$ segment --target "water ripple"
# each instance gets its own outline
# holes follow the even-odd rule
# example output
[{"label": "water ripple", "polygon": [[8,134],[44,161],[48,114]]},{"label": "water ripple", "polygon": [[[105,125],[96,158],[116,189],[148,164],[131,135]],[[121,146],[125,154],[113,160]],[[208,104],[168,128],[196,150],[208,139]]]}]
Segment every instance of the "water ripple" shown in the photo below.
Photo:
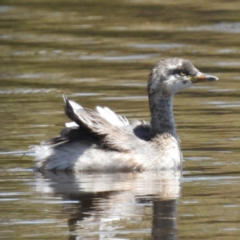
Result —
[{"label": "water ripple", "polygon": [[46,88],[41,89],[37,89],[27,88],[28,89],[23,88],[19,88],[17,89],[12,89],[0,90],[0,94],[26,94],[31,93],[32,95],[32,93],[36,94],[41,93],[48,93],[56,90],[52,88],[53,89],[44,89]]},{"label": "water ripple", "polygon": [[211,25],[206,25],[194,27],[187,27],[182,29],[182,30],[191,31],[214,31],[218,32],[235,33],[240,33],[240,22],[234,22],[230,23],[222,23]]}]

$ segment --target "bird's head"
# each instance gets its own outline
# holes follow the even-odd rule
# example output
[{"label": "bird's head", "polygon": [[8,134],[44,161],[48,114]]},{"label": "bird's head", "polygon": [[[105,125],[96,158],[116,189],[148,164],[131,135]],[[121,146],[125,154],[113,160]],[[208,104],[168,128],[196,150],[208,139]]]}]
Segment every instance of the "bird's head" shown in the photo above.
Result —
[{"label": "bird's head", "polygon": [[156,94],[159,94],[163,96],[170,96],[178,92],[191,86],[196,83],[200,82],[215,81],[219,79],[214,76],[202,73],[196,68],[193,65],[190,61],[182,59],[176,58],[169,58],[158,62],[153,68],[148,81],[148,88],[149,96],[152,96]]}]

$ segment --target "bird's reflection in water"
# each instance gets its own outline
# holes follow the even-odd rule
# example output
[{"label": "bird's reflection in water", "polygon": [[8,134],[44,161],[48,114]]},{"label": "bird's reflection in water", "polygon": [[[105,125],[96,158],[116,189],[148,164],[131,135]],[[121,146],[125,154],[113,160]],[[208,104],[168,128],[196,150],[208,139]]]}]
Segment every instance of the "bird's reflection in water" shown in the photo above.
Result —
[{"label": "bird's reflection in water", "polygon": [[177,239],[176,232],[176,220],[177,202],[180,192],[180,172],[166,172],[160,172],[124,173],[113,173],[109,174],[99,173],[85,173],[73,174],[46,172],[44,176],[37,175],[37,191],[48,194],[50,193],[59,196],[63,197],[63,212],[67,215],[69,230],[69,239],[77,239],[78,236],[82,236],[86,239],[93,237],[110,237],[113,239],[117,236],[132,234],[136,236],[144,235],[148,236],[152,233],[152,239]]}]

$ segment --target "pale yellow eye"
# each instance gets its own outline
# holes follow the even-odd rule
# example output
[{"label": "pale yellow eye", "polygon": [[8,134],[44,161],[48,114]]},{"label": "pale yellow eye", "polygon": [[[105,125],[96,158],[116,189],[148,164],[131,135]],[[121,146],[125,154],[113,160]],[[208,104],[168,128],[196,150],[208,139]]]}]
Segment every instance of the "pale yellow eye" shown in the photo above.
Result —
[{"label": "pale yellow eye", "polygon": [[183,78],[183,76],[186,76],[186,72],[182,70],[181,72],[180,70],[180,74]]}]

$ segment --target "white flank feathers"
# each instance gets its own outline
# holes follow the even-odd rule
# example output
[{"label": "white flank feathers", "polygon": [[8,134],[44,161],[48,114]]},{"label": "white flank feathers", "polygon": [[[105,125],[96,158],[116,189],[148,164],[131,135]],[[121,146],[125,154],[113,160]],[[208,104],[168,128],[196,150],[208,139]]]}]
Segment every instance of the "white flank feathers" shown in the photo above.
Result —
[{"label": "white flank feathers", "polygon": [[[109,122],[111,124],[115,126],[126,126],[130,124],[126,118],[119,115],[118,115],[108,108],[106,107],[101,107],[97,106],[96,108],[96,112],[103,118]],[[74,101],[68,100],[68,101],[71,106],[73,110],[84,123],[85,121],[88,125],[92,125],[92,124],[89,120],[84,118],[84,119],[75,112],[79,109],[82,109],[83,107]],[[64,124],[67,127],[74,127],[79,126],[74,122],[69,122]],[[63,95],[64,102],[66,102],[67,97]]]},{"label": "white flank feathers", "polygon": [[64,124],[66,125],[65,126],[69,128],[74,127],[79,127],[79,125],[74,122],[68,122]]},{"label": "white flank feathers", "polygon": [[124,126],[129,125],[129,123],[127,119],[126,118],[119,115],[118,115],[108,108],[106,107],[103,108],[98,106],[97,105],[96,110],[99,114],[99,115],[110,123],[115,126]]},{"label": "white flank feathers", "polygon": [[76,110],[84,108],[82,106],[75,102],[70,100],[68,100],[75,113],[76,113]]}]

